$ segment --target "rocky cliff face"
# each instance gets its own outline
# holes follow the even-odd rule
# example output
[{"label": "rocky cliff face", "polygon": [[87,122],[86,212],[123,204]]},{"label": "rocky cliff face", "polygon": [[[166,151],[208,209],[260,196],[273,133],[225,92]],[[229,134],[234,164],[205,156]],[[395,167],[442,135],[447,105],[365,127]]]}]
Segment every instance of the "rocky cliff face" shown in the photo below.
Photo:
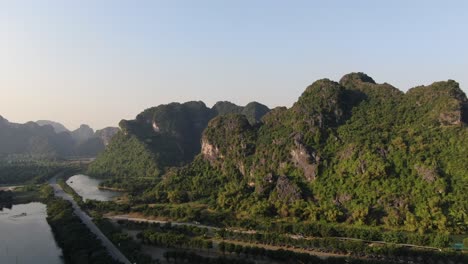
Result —
[{"label": "rocky cliff face", "polygon": [[301,191],[299,187],[293,182],[292,182],[285,176],[280,176],[277,181],[274,191],[276,197],[275,198],[282,202],[284,202],[288,204],[292,204],[293,203],[301,198]]},{"label": "rocky cliff face", "polygon": [[309,181],[313,181],[317,177],[318,173],[318,169],[320,161],[320,156],[312,150],[308,150],[302,141],[302,135],[299,134],[294,137],[294,146],[291,151],[291,159],[294,165],[302,170],[305,178]]},{"label": "rocky cliff face", "polygon": [[107,127],[96,131],[94,137],[100,138],[102,142],[105,146],[107,146],[112,138],[114,136],[118,133],[120,129],[116,127]]},{"label": "rocky cliff face", "polygon": [[202,142],[201,153],[205,159],[210,160],[208,161],[213,162],[221,158],[223,158],[220,154],[218,148],[210,143],[207,139],[202,139]]},{"label": "rocky cliff face", "polygon": [[222,169],[226,169],[225,162],[228,161],[243,175],[247,175],[247,169],[244,162],[245,158],[254,153],[255,137],[254,129],[250,124],[248,120],[244,115],[236,114],[231,114],[229,115],[219,116],[210,121],[207,128],[204,132],[202,137],[202,141],[204,144],[204,150],[202,154],[205,159],[210,161],[213,166],[216,166]]}]

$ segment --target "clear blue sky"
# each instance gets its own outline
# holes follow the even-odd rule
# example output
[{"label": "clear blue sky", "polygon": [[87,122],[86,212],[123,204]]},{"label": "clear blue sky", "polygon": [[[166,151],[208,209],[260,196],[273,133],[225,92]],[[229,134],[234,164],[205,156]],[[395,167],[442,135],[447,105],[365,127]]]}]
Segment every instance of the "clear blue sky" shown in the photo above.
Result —
[{"label": "clear blue sky", "polygon": [[104,0],[48,1],[0,0],[0,114],[11,121],[24,122],[30,120],[49,119],[61,122],[72,129],[85,122],[96,128],[117,124],[121,118],[131,119],[145,108],[174,101],[202,100],[209,106],[220,100],[228,100],[241,105],[255,99],[272,107],[280,105],[290,106],[311,82],[324,77],[337,80],[346,73],[356,71],[366,72],[378,82],[388,82],[405,91],[411,87],[440,80],[454,79],[458,81],[466,93],[468,85],[468,1],[253,1],[175,1],[130,1]]}]

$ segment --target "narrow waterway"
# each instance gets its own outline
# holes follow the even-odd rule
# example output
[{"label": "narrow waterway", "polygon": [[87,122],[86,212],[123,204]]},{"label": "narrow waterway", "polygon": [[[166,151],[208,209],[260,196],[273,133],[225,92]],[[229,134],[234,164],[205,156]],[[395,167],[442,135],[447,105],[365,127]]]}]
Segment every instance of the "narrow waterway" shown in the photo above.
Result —
[{"label": "narrow waterway", "polygon": [[4,208],[0,213],[0,263],[5,264],[13,264],[17,263],[24,264],[35,264],[39,263],[56,264],[64,263],[61,258],[62,252],[55,242],[52,231],[46,220],[47,215],[46,210],[46,205],[38,202],[33,203],[13,205],[11,209]]}]

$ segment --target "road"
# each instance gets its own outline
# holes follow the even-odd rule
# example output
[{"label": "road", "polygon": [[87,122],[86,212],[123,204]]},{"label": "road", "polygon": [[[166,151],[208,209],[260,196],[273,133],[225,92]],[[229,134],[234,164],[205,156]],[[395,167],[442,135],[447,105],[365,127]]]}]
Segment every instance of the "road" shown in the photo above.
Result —
[{"label": "road", "polygon": [[142,218],[134,218],[130,217],[127,215],[117,215],[113,216],[109,216],[105,218],[115,220],[125,220],[133,222],[157,223],[161,224],[165,224],[170,222],[172,226],[195,226],[201,228],[205,228],[209,230],[216,231],[221,229],[219,228],[195,223],[183,222],[177,222],[158,220],[154,220]]},{"label": "road", "polygon": [[15,186],[0,186],[0,191],[13,191],[17,188],[23,187],[26,185],[17,185]]},{"label": "road", "polygon": [[[220,230],[221,228],[194,223],[184,222],[177,222],[139,218],[130,217],[127,215],[116,215],[105,217],[113,221],[124,220],[135,222],[156,223],[165,224],[170,222],[172,226],[195,226],[201,228],[205,228],[213,234],[209,234],[214,236],[214,232]],[[260,244],[247,242],[243,241],[238,241],[226,239],[222,240],[216,239],[212,239],[213,247],[218,248],[220,242],[227,242],[238,245],[248,246],[252,246],[261,247],[266,249],[273,250],[285,249],[284,247],[264,244]],[[330,257],[344,257],[344,255],[313,250],[309,250],[297,248],[287,248],[287,250],[299,253],[305,253],[313,255],[321,258],[326,259]],[[145,250],[147,254],[154,256],[157,258],[162,259],[161,257],[165,250],[162,247],[146,246]],[[137,232],[130,230],[123,230],[134,238],[138,240],[136,236]],[[236,232],[247,233],[251,233],[256,232],[252,230],[248,231],[230,229],[231,231]],[[201,251],[196,251],[193,249],[186,249],[187,251],[191,251],[200,254],[203,252]],[[208,258],[211,255],[207,255]]]},{"label": "road", "polygon": [[99,229],[93,222],[91,217],[90,217],[83,211],[81,209],[77,203],[73,200],[72,196],[65,192],[61,187],[61,186],[56,183],[56,177],[49,180],[49,184],[54,190],[55,196],[59,197],[70,202],[74,208],[74,212],[88,228],[92,232],[101,240],[103,245],[108,251],[111,256],[115,259],[125,264],[132,264],[120,251]]},{"label": "road", "polygon": [[[108,216],[107,219],[118,220],[125,220],[135,222],[139,222],[158,223],[162,224],[166,223],[171,222],[172,225],[177,226],[196,226],[202,228],[206,228],[211,231],[215,231],[220,230],[220,228],[193,223],[180,222],[176,222],[157,220],[153,220],[142,218],[133,218],[126,215],[117,215],[113,216]],[[391,243],[383,241],[373,241],[354,238],[342,237],[331,237],[341,240],[356,241],[363,242],[371,244],[388,244],[405,247],[409,247],[430,250],[439,251],[443,250],[440,248],[427,246],[423,246],[411,244],[407,244]],[[244,233],[248,233],[252,234],[258,232],[255,230],[251,230],[247,231],[243,230],[231,229],[227,229],[234,232]],[[294,235],[288,235],[294,239],[311,239],[311,237],[306,237]]]}]

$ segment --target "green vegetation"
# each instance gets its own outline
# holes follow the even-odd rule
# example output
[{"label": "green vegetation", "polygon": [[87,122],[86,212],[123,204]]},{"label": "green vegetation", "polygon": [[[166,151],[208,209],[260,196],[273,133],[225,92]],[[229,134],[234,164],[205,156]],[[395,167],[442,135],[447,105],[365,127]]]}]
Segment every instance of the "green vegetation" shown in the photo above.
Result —
[{"label": "green vegetation", "polygon": [[101,201],[91,200],[87,200],[80,206],[84,209],[95,212],[100,213],[112,212],[117,213],[126,213],[130,212],[130,208],[129,204],[125,203],[118,203],[114,201]]},{"label": "green vegetation", "polygon": [[422,244],[446,245],[448,233],[465,233],[468,225],[468,202],[465,198],[468,166],[468,132],[466,121],[468,101],[456,82],[452,81],[435,83],[426,87],[417,87],[404,94],[388,84],[377,84],[364,74],[349,74],[339,83],[328,80],[320,80],[309,86],[292,108],[278,108],[265,115],[260,124],[253,126],[241,115],[228,115],[217,117],[210,122],[202,137],[202,153],[187,166],[168,171],[163,179],[151,190],[146,190],[141,199],[147,203],[178,203],[195,202],[206,205],[210,211],[231,212],[230,218],[238,224],[253,221],[265,226],[274,219],[292,223],[339,223],[356,227],[372,226],[380,230],[397,230],[431,235],[435,238]]},{"label": "green vegetation", "polygon": [[15,189],[12,193],[13,197],[12,204],[23,204],[33,202],[41,201],[43,200],[41,196],[40,195],[40,191],[42,187],[42,185],[26,185],[26,186],[15,188]]},{"label": "green vegetation", "polygon": [[[118,224],[129,230],[143,230],[138,236],[143,243],[158,246],[183,249],[200,249],[209,251],[213,248],[223,251],[240,253],[244,252],[246,257],[265,256],[265,248],[272,247],[301,249],[303,253],[309,251],[324,252],[359,258],[364,256],[368,259],[381,259],[398,262],[408,258],[413,259],[439,260],[443,262],[449,260],[463,263],[467,261],[467,256],[453,251],[446,251],[442,252],[434,248],[422,247],[411,247],[407,245],[389,241],[389,243],[361,240],[357,240],[332,237],[312,237],[294,236],[287,233],[274,231],[270,232],[245,232],[238,230],[231,230],[223,229],[215,230],[187,225],[174,225],[169,222],[165,224],[141,222],[134,222],[119,220]],[[230,242],[237,242],[229,245],[239,247],[241,243],[249,253],[235,250],[224,245]],[[220,245],[213,247],[213,242],[218,244],[222,240]],[[252,246],[253,249],[246,249]]]},{"label": "green vegetation", "polygon": [[80,166],[63,162],[39,161],[27,160],[29,161],[12,161],[8,162],[0,161],[0,185],[15,185],[38,184],[44,183],[46,181],[59,173],[68,174],[73,174],[83,169]]},{"label": "green vegetation", "polygon": [[407,257],[415,258],[421,258],[444,261],[449,260],[463,262],[468,261],[468,256],[451,251],[440,252],[438,249],[423,247],[410,247],[405,244],[396,244],[400,242],[386,241],[386,243],[375,241],[352,239],[346,238],[330,237],[318,238],[320,237],[308,238],[297,236],[293,236],[286,234],[282,234],[274,232],[266,233],[259,232],[255,233],[236,232],[225,230],[219,230],[218,236],[228,240],[268,245],[293,247],[308,250],[312,249],[317,251],[324,252],[335,253],[357,257],[366,256],[369,258],[384,258],[388,260],[392,260],[397,261]]},{"label": "green vegetation", "polygon": [[10,208],[16,204],[25,204],[33,202],[41,202],[45,199],[39,194],[43,186],[41,185],[25,185],[27,186],[17,187],[12,191],[0,191],[0,212],[2,208]]},{"label": "green vegetation", "polygon": [[250,260],[242,259],[233,259],[222,257],[214,258],[204,257],[192,252],[176,251],[168,251],[164,253],[165,259],[170,263],[177,263],[181,262],[185,263],[202,264],[208,263],[206,264],[253,264],[254,262]]},{"label": "green vegetation", "polygon": [[53,231],[55,239],[60,247],[62,248],[65,263],[110,263],[121,263],[114,260],[108,254],[106,250],[101,243],[81,221],[75,214],[74,216],[72,205],[67,201],[54,197],[53,189],[49,186],[45,186],[41,191],[42,195],[47,201],[47,220]]},{"label": "green vegetation", "polygon": [[13,195],[11,191],[0,191],[0,210],[2,210],[4,208],[11,208],[11,205],[13,201]]},{"label": "green vegetation", "polygon": [[[292,251],[279,249],[280,250],[270,250],[263,248],[255,246],[245,246],[237,244],[227,243],[222,242],[219,247],[222,251],[227,253],[232,254],[247,256],[258,258],[259,257],[265,257],[269,259],[282,262],[293,263],[337,263],[335,264],[343,263],[370,264],[377,263],[381,264],[388,263],[399,263],[391,259],[387,260],[372,260],[364,259],[342,258],[335,258],[331,257],[326,259],[322,259],[318,257],[305,253],[300,253]],[[430,257],[423,260],[432,260]],[[411,257],[410,255],[405,257]]]},{"label": "green vegetation", "polygon": [[160,174],[160,168],[158,168],[156,161],[156,156],[135,136],[131,135],[127,135],[123,132],[119,132],[112,140],[105,150],[90,166],[88,170],[91,175],[102,178],[108,175],[118,176],[124,178],[128,177],[137,178],[154,178]]},{"label": "green vegetation", "polygon": [[126,234],[120,229],[107,220],[103,219],[94,219],[96,223],[99,228],[119,249],[132,263],[146,264],[153,263],[151,257],[146,255],[141,252],[141,245],[134,240],[133,238]]},{"label": "green vegetation", "polygon": [[[121,131],[112,140],[106,149],[89,168],[89,175],[103,178],[114,177],[104,185],[120,188],[127,187],[135,191],[141,191],[141,187],[155,180],[166,171],[168,167],[184,165],[191,161],[201,151],[200,138],[209,121],[215,116],[233,113],[245,114],[252,123],[257,123],[269,110],[266,106],[253,102],[244,107],[238,106],[228,102],[219,102],[211,109],[201,102],[188,102],[183,104],[173,103],[147,109],[138,115],[135,120],[127,121],[123,119],[120,123]],[[142,184],[133,184],[136,179]]]},{"label": "green vegetation", "polygon": [[57,178],[57,183],[66,193],[70,194],[75,202],[81,207],[84,205],[84,202],[82,197],[71,187],[66,183],[66,179],[68,178],[64,178],[60,177],[61,178]]},{"label": "green vegetation", "polygon": [[193,248],[197,248],[210,249],[214,246],[211,241],[203,238],[206,237],[206,230],[202,230],[198,228],[176,227],[172,226],[171,223],[162,225],[156,224],[150,225],[150,228],[145,230],[139,234],[139,238],[146,244],[168,247]]},{"label": "green vegetation", "polygon": [[[468,201],[466,197],[468,182],[468,100],[456,81],[451,80],[413,88],[405,94],[389,84],[378,84],[370,77],[362,73],[352,73],[343,77],[339,83],[326,79],[317,81],[308,87],[291,108],[276,108],[264,115],[259,122],[252,122],[239,107],[224,102],[213,107],[216,114],[208,115],[203,103],[172,104],[146,110],[133,121],[122,121],[122,133],[110,143],[110,148],[89,167],[92,174],[110,178],[104,184],[130,190],[129,209],[146,215],[201,222],[223,227],[240,227],[260,231],[265,234],[300,234],[317,238],[312,243],[335,243],[340,250],[354,252],[347,247],[360,248],[359,242],[345,241],[336,237],[362,239],[364,243],[375,241],[446,248],[450,247],[452,234],[466,234],[468,230]],[[396,246],[380,254],[409,254],[403,246]],[[170,239],[159,234],[149,234],[157,244]],[[377,254],[371,250],[366,248],[366,254]]]}]

